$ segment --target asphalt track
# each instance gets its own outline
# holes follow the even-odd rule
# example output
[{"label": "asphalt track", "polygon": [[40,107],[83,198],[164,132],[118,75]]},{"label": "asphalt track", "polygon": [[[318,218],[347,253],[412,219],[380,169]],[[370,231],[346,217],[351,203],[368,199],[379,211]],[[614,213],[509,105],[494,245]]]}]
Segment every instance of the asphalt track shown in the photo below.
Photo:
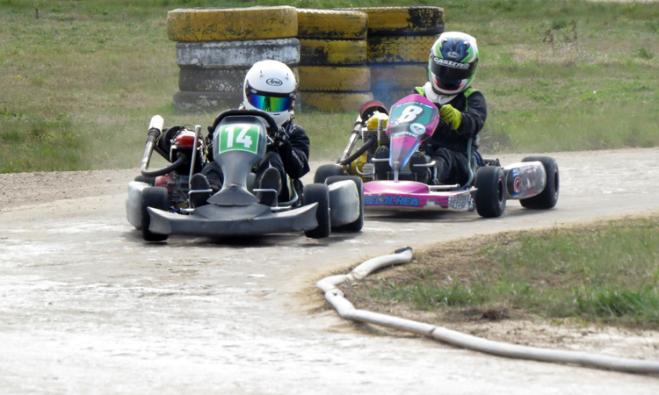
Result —
[{"label": "asphalt track", "polygon": [[[38,187],[57,175],[0,175],[4,203],[0,211],[0,393],[108,393],[355,394],[470,393],[543,394],[659,394],[659,378],[494,357],[449,347],[410,335],[393,336],[344,322],[326,307],[312,284],[324,274],[341,271],[362,260],[407,245],[419,247],[478,234],[553,226],[659,211],[659,149],[556,153],[561,173],[561,196],[556,210],[535,212],[520,208],[518,202],[510,202],[504,218],[485,220],[472,213],[368,218],[361,234],[337,234],[322,242],[296,235],[274,236],[242,241],[173,237],[164,245],[146,245],[124,219],[125,187],[131,172],[85,173],[85,177],[98,181],[83,187],[74,172],[62,177],[68,181],[43,192]],[[519,160],[522,155],[501,155],[504,164]]]}]

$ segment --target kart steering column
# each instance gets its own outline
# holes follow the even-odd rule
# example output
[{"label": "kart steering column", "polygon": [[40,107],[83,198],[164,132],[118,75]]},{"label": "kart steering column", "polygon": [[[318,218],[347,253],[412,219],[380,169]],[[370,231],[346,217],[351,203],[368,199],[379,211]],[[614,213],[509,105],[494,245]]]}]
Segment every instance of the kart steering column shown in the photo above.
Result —
[{"label": "kart steering column", "polygon": [[[349,138],[349,142],[344,150],[339,162],[343,164],[342,162],[346,161],[351,152],[355,145],[357,140],[361,136],[362,121],[360,116],[358,116],[354,124],[353,129]],[[348,161],[349,163],[353,161]]]},{"label": "kart steering column", "polygon": [[[371,137],[366,141],[352,154],[346,158],[343,159],[338,162],[339,165],[348,165],[355,160],[365,152],[369,149],[376,144],[377,140],[375,137]],[[351,140],[352,142],[352,135]]]}]

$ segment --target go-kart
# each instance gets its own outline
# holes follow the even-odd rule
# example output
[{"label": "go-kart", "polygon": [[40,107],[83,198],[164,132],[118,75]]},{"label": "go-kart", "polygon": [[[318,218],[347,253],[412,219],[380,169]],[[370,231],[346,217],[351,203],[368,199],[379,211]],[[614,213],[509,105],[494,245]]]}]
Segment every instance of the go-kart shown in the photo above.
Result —
[{"label": "go-kart", "polygon": [[[423,141],[431,137],[440,119],[437,107],[422,95],[413,94],[403,98],[393,105],[389,113],[380,102],[368,102],[361,108],[347,146],[338,162],[319,167],[313,180],[318,183],[329,177],[346,174],[356,175],[364,179],[364,204],[366,209],[382,211],[429,210],[471,211],[475,209],[481,217],[499,217],[504,213],[507,199],[518,199],[523,207],[531,209],[550,209],[556,205],[559,192],[559,173],[556,161],[549,157],[539,156],[526,157],[520,162],[501,167],[498,159],[482,159],[473,141],[469,142],[466,154],[470,161],[468,182],[462,184],[442,185],[435,182],[427,183],[418,181],[416,167],[425,167],[432,170],[431,180],[437,180],[435,161],[423,154],[424,162],[410,163],[410,158],[418,151]],[[377,146],[388,146],[389,157],[383,158],[376,156]],[[360,139],[364,143],[355,149]]]},{"label": "go-kart", "polygon": [[[332,228],[359,231],[363,224],[362,183],[350,177],[338,177],[327,183],[305,185],[301,197],[291,186],[289,200],[268,199],[272,204],[263,203],[262,196],[279,193],[276,189],[258,188],[252,169],[264,159],[267,145],[273,142],[273,137],[279,128],[267,113],[253,110],[230,110],[220,114],[216,120],[208,147],[204,147],[204,141],[200,136],[201,127],[197,125],[194,132],[185,128],[172,128],[162,137],[164,120],[159,116],[154,116],[150,124],[140,169],[141,175],[129,183],[126,206],[128,222],[141,231],[146,241],[162,241],[174,234],[216,237],[255,235],[302,231],[310,238],[323,238],[329,236]],[[207,185],[201,188],[194,183],[194,175],[201,171],[206,162],[205,149],[211,150],[213,160],[221,170],[224,180],[220,189],[215,192]],[[154,149],[170,163],[163,168],[154,170],[147,169]],[[168,152],[156,145],[160,138],[168,138],[171,144]]]}]

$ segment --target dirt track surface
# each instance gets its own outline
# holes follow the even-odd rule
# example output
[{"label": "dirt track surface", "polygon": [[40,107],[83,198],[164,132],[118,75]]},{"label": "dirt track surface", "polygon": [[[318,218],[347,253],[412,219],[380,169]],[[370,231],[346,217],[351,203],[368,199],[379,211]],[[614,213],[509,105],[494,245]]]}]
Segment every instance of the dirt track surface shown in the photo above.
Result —
[{"label": "dirt track surface", "polygon": [[[345,269],[364,259],[406,245],[417,247],[483,233],[543,227],[659,211],[659,149],[554,154],[561,168],[561,196],[557,210],[531,213],[511,200],[505,217],[483,221],[475,213],[393,218],[368,218],[364,231],[359,235],[337,234],[322,242],[295,235],[267,237],[241,243],[213,242],[206,239],[174,237],[165,245],[146,245],[124,219],[125,184],[134,174],[128,171],[0,175],[0,345],[0,393],[225,393],[240,394],[433,393],[580,394],[659,393],[659,378],[499,358],[448,347],[415,336],[391,335],[345,322],[325,307],[313,284],[321,275]],[[522,159],[520,155],[500,156],[504,164]]]}]

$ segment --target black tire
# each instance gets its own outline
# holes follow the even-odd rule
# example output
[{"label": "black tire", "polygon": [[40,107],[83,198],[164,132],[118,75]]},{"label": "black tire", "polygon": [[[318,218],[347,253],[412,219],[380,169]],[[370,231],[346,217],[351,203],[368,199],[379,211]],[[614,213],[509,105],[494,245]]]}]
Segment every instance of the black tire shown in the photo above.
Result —
[{"label": "black tire", "polygon": [[559,171],[557,163],[553,158],[544,156],[531,156],[523,158],[522,162],[539,161],[541,162],[545,170],[546,176],[546,184],[544,190],[538,195],[525,199],[520,199],[520,204],[524,207],[530,209],[552,209],[557,203],[559,195]]},{"label": "black tire", "polygon": [[167,239],[169,235],[154,233],[149,230],[150,217],[146,207],[150,207],[164,210],[168,210],[169,202],[167,189],[162,187],[145,187],[142,193],[142,234],[145,241],[163,241]]},{"label": "black tire", "polygon": [[475,203],[478,214],[483,217],[488,218],[500,217],[505,210],[506,202],[506,193],[504,179],[504,172],[501,167],[489,166],[478,168],[476,175],[475,185],[477,189],[475,196]]},{"label": "black tire", "polygon": [[324,184],[329,177],[335,176],[339,176],[346,175],[341,165],[335,164],[326,164],[320,166],[316,171],[314,177],[314,183],[319,183]]},{"label": "black tire", "polygon": [[351,223],[335,228],[340,231],[355,232],[360,232],[363,227],[364,221],[363,189],[363,182],[361,178],[356,176],[334,176],[327,179],[327,185],[340,181],[347,180],[351,180],[356,184],[359,196],[359,209],[360,213],[358,219]]},{"label": "black tire", "polygon": [[304,205],[315,203],[318,203],[316,214],[318,225],[315,229],[305,231],[305,236],[312,238],[324,238],[329,236],[331,232],[331,223],[329,201],[329,188],[324,184],[310,184],[304,186],[303,193],[303,199]]}]

